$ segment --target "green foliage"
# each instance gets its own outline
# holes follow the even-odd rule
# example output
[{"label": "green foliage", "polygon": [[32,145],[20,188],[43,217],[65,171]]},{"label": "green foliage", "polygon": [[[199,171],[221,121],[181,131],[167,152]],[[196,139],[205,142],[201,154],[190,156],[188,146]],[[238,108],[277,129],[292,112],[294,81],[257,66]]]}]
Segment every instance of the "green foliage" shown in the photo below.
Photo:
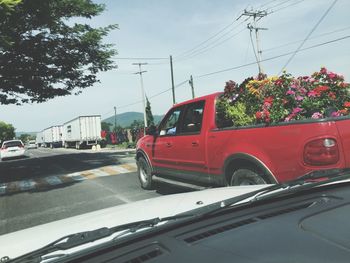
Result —
[{"label": "green foliage", "polygon": [[153,125],[154,125],[154,118],[152,112],[150,103],[147,97],[146,98],[146,114],[147,124],[148,126]]},{"label": "green foliage", "polygon": [[11,125],[13,124],[8,124],[4,122],[0,121],[0,141],[9,140],[13,139],[15,136],[15,128]]},{"label": "green foliage", "polygon": [[112,124],[110,123],[109,123],[102,121],[101,124],[101,129],[105,131],[110,131],[111,129]]},{"label": "green foliage", "polygon": [[126,128],[133,129],[139,129],[144,127],[144,122],[139,120],[134,120],[131,125]]},{"label": "green foliage", "polygon": [[245,104],[241,102],[238,102],[236,103],[230,107],[227,108],[226,115],[229,118],[233,121],[234,125],[239,126],[244,126],[252,124],[254,120],[254,118],[248,115],[247,112]]},{"label": "green foliage", "polygon": [[34,140],[36,139],[35,136],[28,134],[21,134],[19,137],[20,140],[24,143],[25,143],[30,140]]},{"label": "green foliage", "polygon": [[103,44],[102,40],[109,32],[118,26],[112,25],[101,28],[94,28],[86,24],[68,22],[69,19],[80,18],[89,19],[100,14],[104,9],[104,5],[94,3],[90,0],[24,0],[16,5],[11,5],[13,10],[0,15],[0,104],[20,104],[30,102],[43,102],[55,97],[81,93],[82,89],[86,88],[99,81],[96,76],[98,72],[110,70],[115,67],[111,57],[117,53],[110,44]]}]

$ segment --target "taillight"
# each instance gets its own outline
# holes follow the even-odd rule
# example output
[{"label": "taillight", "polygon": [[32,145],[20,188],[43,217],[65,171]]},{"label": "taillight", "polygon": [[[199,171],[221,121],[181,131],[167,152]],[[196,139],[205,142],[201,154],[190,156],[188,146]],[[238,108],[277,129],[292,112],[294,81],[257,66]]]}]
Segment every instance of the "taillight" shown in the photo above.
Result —
[{"label": "taillight", "polygon": [[323,138],[325,139],[317,139],[307,143],[304,148],[304,161],[306,164],[313,165],[319,165],[317,166],[325,165],[329,165],[337,163],[339,159],[339,151],[337,143],[335,139],[327,138]]}]

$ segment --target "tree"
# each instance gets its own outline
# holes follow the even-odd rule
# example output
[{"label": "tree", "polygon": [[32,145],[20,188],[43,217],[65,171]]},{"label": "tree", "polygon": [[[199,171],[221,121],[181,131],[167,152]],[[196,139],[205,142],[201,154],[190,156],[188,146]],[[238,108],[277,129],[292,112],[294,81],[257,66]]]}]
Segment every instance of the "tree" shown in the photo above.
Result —
[{"label": "tree", "polygon": [[29,102],[43,102],[55,97],[81,93],[83,89],[88,87],[99,81],[96,76],[98,72],[110,70],[115,67],[111,57],[117,53],[111,44],[103,44],[101,40],[118,25],[111,25],[101,28],[94,28],[89,25],[75,22],[74,18],[84,18],[89,19],[102,13],[105,7],[100,4],[95,4],[90,0],[24,0],[20,2],[15,0],[0,0],[0,6],[3,11],[6,2],[8,7],[6,12],[0,12],[0,104],[21,104]]},{"label": "tree", "polygon": [[30,140],[35,140],[35,136],[28,134],[21,134],[19,137],[20,140],[24,143]]},{"label": "tree", "polygon": [[147,124],[148,126],[153,125],[154,125],[154,118],[152,112],[150,103],[146,95],[146,114]]},{"label": "tree", "polygon": [[140,120],[134,120],[130,125],[130,126],[126,128],[130,129],[139,129],[144,127],[144,122]]},{"label": "tree", "polygon": [[113,125],[111,123],[105,122],[101,122],[101,129],[105,131],[109,131],[108,132],[112,129],[109,128]]},{"label": "tree", "polygon": [[0,121],[0,141],[9,140],[13,139],[15,136],[15,128],[11,125],[13,124],[8,124],[4,122]]}]

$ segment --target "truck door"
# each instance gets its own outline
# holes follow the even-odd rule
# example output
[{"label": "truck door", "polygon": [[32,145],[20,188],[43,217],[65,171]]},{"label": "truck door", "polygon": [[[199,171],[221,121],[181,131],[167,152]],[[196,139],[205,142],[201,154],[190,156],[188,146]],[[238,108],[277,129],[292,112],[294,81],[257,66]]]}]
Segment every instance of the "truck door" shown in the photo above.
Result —
[{"label": "truck door", "polygon": [[162,174],[166,174],[170,167],[176,166],[176,161],[173,154],[175,149],[174,139],[177,137],[179,121],[182,113],[182,107],[178,107],[171,110],[166,116],[161,123],[158,129],[160,134],[155,139],[152,146],[152,158],[154,162],[154,166],[157,171]]},{"label": "truck door", "polygon": [[187,180],[198,181],[208,183],[209,179],[207,174],[205,158],[205,136],[204,127],[202,127],[205,101],[199,101],[186,105],[180,124],[178,135],[174,142],[176,151],[173,153],[173,157],[177,162],[177,168],[185,175]]},{"label": "truck door", "polygon": [[169,114],[167,119],[159,126],[159,137],[156,138],[154,160],[158,167],[157,172],[162,175],[166,175],[187,180],[196,181],[202,181],[208,183],[208,180],[205,165],[205,147],[204,143],[205,137],[202,127],[204,108],[204,101],[199,101],[187,105],[183,108],[179,108],[175,109]]}]

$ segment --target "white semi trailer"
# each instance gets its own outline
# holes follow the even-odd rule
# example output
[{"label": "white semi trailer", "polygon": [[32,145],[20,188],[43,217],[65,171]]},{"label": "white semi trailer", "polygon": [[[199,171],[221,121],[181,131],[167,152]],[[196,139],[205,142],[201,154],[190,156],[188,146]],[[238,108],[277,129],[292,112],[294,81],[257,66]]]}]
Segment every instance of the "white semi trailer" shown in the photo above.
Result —
[{"label": "white semi trailer", "polygon": [[101,138],[101,115],[91,115],[89,116],[80,116],[74,119],[63,124],[63,132],[64,148],[73,147],[77,149],[95,147],[100,144]]},{"label": "white semi trailer", "polygon": [[43,146],[44,139],[43,136],[43,132],[41,131],[42,132],[37,132],[36,137],[36,143],[37,147],[39,147]]},{"label": "white semi trailer", "polygon": [[63,128],[62,125],[56,125],[45,129],[42,131],[43,141],[43,145],[46,147],[54,148],[57,147],[62,147],[63,143],[63,139],[62,132]]}]

